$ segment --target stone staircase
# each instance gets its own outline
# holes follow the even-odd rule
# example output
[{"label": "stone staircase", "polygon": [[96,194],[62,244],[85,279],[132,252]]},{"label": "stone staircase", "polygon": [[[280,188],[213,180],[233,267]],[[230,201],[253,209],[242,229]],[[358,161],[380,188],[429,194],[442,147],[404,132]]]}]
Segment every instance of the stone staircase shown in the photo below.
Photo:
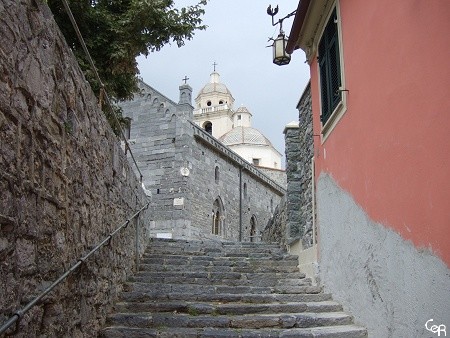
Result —
[{"label": "stone staircase", "polygon": [[322,292],[321,288],[313,285],[297,268],[297,257],[286,254],[277,245],[262,243],[238,243],[152,239],[140,266],[140,271],[126,283],[120,302],[115,305],[114,313],[107,318],[106,326],[100,333],[101,337],[115,338],[120,337],[262,337],[367,337],[367,329],[354,325],[352,316],[343,312],[341,305],[333,301],[331,295]]}]

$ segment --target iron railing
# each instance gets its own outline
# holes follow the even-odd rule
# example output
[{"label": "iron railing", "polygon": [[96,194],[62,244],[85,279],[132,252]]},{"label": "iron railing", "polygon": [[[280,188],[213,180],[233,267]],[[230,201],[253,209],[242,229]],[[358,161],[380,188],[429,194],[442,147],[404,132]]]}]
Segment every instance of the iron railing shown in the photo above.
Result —
[{"label": "iron railing", "polygon": [[[76,270],[93,254],[101,248],[102,246],[109,245],[113,237],[121,230],[128,227],[130,221],[138,217],[143,210],[148,208],[150,202],[146,202],[148,203],[145,205],[112,232],[102,241],[84,256],[81,258],[70,268],[54,282],[24,307],[13,314],[0,328],[0,335],[6,332],[13,324],[17,322],[15,332],[19,331],[18,330],[20,319],[44,297]],[[139,241],[138,232],[139,222],[137,222],[136,225],[136,264],[137,268],[139,264],[138,239]]]}]

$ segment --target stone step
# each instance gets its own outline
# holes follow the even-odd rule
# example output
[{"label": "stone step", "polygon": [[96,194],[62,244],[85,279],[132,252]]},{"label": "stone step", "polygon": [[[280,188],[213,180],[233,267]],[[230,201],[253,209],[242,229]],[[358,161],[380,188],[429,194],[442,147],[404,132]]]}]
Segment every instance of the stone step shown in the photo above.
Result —
[{"label": "stone step", "polygon": [[353,325],[339,325],[341,326],[305,328],[281,329],[266,329],[254,330],[248,329],[206,328],[170,328],[164,327],[158,328],[110,327],[106,328],[100,333],[100,337],[107,338],[126,338],[130,337],[137,338],[148,338],[152,337],[159,338],[166,338],[170,337],[175,338],[262,338],[260,337],[272,338],[367,338],[367,332],[364,328]]},{"label": "stone step", "polygon": [[279,286],[283,287],[292,286],[309,286],[312,282],[310,278],[280,280],[280,277],[276,278],[275,277],[269,278],[246,278],[245,274],[235,273],[222,273],[211,274],[205,273],[206,277],[195,277],[196,274],[192,274],[193,277],[189,276],[184,276],[183,273],[173,274],[169,273],[165,276],[159,276],[160,273],[151,273],[152,275],[139,274],[129,278],[129,282],[153,283],[170,284],[180,284],[184,283],[193,284],[209,285],[218,284],[224,284],[230,286],[247,286],[251,285],[261,287],[272,287]]},{"label": "stone step", "polygon": [[210,293],[193,294],[174,292],[164,294],[153,290],[149,292],[141,292],[137,291],[125,292],[121,293],[121,300],[125,302],[139,302],[158,301],[162,300],[167,301],[185,301],[208,302],[216,302],[229,303],[233,302],[250,303],[262,303],[285,302],[318,302],[332,300],[331,294],[324,293],[310,294],[257,294],[215,293],[208,294]]},{"label": "stone step", "polygon": [[140,270],[125,283],[120,297],[121,301],[114,306],[115,313],[107,317],[108,326],[98,334],[103,337],[218,337],[337,337],[346,338],[367,337],[366,329],[353,325],[353,318],[344,312],[341,305],[331,300],[331,295],[323,293],[322,287],[312,285],[312,281],[298,270],[298,257],[287,254],[279,246],[262,243],[238,243],[211,241],[191,241],[158,239],[151,242],[141,261]]},{"label": "stone step", "polygon": [[251,314],[230,316],[224,315],[205,315],[170,313],[147,313],[116,313],[107,317],[107,325],[128,326],[146,328],[152,327],[156,328],[161,327],[220,328],[250,329],[273,328],[303,328],[338,325],[347,325],[352,324],[353,320],[348,314],[341,312],[317,313],[288,313],[266,314]]},{"label": "stone step", "polygon": [[205,261],[210,262],[221,265],[231,264],[234,262],[244,261],[257,262],[265,263],[273,261],[279,262],[288,261],[292,261],[298,264],[298,256],[282,254],[274,254],[270,255],[264,254],[258,254],[258,256],[254,257],[250,255],[242,256],[207,256],[171,254],[162,254],[153,252],[144,254],[142,259],[143,261],[166,262],[181,262],[178,264],[188,263],[198,261]]},{"label": "stone step", "polygon": [[280,248],[280,246],[276,244],[256,243],[227,243],[211,241],[190,241],[163,239],[151,239],[147,251],[150,252],[158,252],[171,254],[178,253],[187,253],[193,255],[203,254],[204,255],[228,254],[263,253],[286,253],[286,251]]},{"label": "stone step", "polygon": [[[224,252],[220,249],[208,248],[200,248],[196,249],[188,248],[157,247],[149,249],[144,253],[147,255],[155,254],[164,255],[183,255],[209,257],[217,257],[244,258],[246,257],[261,258],[272,255],[275,256],[287,255],[287,253],[282,250],[251,250],[241,251],[237,248],[236,251],[229,250],[231,251]],[[295,257],[292,255],[288,255],[289,256]]]},{"label": "stone step", "polygon": [[342,306],[338,303],[333,301],[311,302],[297,302],[254,304],[246,303],[229,303],[225,304],[212,302],[208,303],[204,303],[180,301],[161,301],[159,302],[152,301],[148,302],[117,303],[114,307],[115,311],[123,313],[130,312],[172,312],[192,314],[232,315],[238,315],[262,313],[274,313],[279,312],[283,313],[306,312],[338,312],[342,311]]},{"label": "stone step", "polygon": [[255,248],[280,248],[279,243],[259,242],[240,242],[221,240],[213,240],[209,239],[205,240],[198,240],[192,239],[188,240],[178,239],[152,238],[149,239],[149,244],[152,245],[184,247],[232,247]]},{"label": "stone step", "polygon": [[321,292],[322,288],[319,286],[288,286],[260,287],[251,285],[241,286],[233,286],[216,284],[212,285],[208,285],[190,284],[186,283],[182,284],[164,284],[152,282],[128,282],[124,284],[124,291],[131,292],[139,292],[146,293],[150,292],[171,293],[178,293],[201,294],[207,293],[210,294],[235,294],[239,293],[252,294],[290,293],[291,294],[316,294]]},{"label": "stone step", "polygon": [[250,264],[242,266],[226,266],[193,264],[185,265],[171,265],[149,264],[142,263],[139,265],[140,271],[163,271],[161,272],[170,271],[177,271],[200,272],[237,272],[244,273],[285,272],[289,273],[298,272],[298,266],[289,264],[257,265],[252,265]]},{"label": "stone step", "polygon": [[194,278],[206,279],[208,278],[216,280],[223,279],[236,279],[254,281],[264,279],[268,279],[276,281],[284,281],[287,283],[294,283],[297,281],[305,279],[305,274],[300,272],[289,273],[279,272],[254,273],[250,272],[249,273],[229,272],[213,272],[181,271],[157,271],[159,272],[143,270],[136,273],[136,277],[142,277],[150,280],[160,278],[179,278],[177,279],[187,278],[196,279]]}]

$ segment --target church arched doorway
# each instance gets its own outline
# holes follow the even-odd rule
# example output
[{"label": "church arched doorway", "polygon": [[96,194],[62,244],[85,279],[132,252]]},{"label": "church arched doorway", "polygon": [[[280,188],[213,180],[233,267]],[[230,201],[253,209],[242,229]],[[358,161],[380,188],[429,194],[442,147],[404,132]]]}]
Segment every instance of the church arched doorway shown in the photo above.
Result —
[{"label": "church arched doorway", "polygon": [[225,232],[224,219],[225,221],[224,209],[222,201],[220,197],[219,197],[214,201],[213,205],[212,216],[212,234],[220,236],[225,237]]},{"label": "church arched doorway", "polygon": [[257,240],[257,230],[256,219],[255,215],[253,215],[250,220],[250,242],[256,242]]}]

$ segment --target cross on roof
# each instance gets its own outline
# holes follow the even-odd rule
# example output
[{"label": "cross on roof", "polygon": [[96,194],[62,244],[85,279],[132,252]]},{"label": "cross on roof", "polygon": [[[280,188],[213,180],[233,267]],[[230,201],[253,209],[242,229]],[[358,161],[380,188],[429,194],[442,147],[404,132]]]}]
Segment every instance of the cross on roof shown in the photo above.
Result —
[{"label": "cross on roof", "polygon": [[214,69],[213,67],[215,73],[216,70],[216,66],[218,65],[215,61],[213,64]]},{"label": "cross on roof", "polygon": [[185,84],[188,82],[186,81],[190,79],[186,76],[181,80],[184,81],[184,85]]}]

